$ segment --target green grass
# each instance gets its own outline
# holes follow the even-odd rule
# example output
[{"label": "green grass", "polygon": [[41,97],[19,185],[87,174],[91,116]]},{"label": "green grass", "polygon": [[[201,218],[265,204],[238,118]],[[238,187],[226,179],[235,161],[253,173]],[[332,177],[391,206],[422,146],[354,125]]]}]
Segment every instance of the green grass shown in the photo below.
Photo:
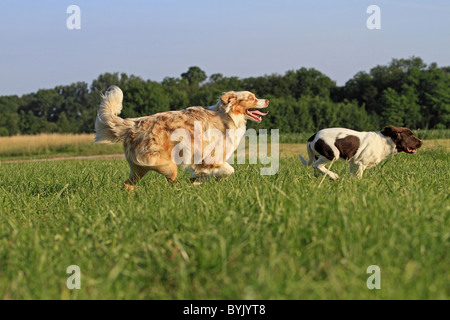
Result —
[{"label": "green grass", "polygon": [[[367,171],[362,180],[346,178],[346,163],[336,162],[332,168],[344,178],[336,182],[313,176],[313,169],[303,167],[298,159],[293,157],[280,159],[280,172],[273,176],[260,176],[259,165],[234,165],[237,173],[221,181],[211,180],[200,187],[189,184],[187,173],[180,173],[178,184],[168,185],[162,176],[150,172],[140,183],[134,194],[121,190],[121,182],[129,175],[126,162],[117,160],[71,161],[0,164],[0,298],[5,299],[450,299],[450,203],[449,199],[450,169],[449,153],[441,148],[412,155],[400,154]],[[69,290],[66,286],[68,265],[78,265],[81,270],[81,290]],[[371,265],[379,265],[381,272],[381,290],[368,290],[366,268]]]}]

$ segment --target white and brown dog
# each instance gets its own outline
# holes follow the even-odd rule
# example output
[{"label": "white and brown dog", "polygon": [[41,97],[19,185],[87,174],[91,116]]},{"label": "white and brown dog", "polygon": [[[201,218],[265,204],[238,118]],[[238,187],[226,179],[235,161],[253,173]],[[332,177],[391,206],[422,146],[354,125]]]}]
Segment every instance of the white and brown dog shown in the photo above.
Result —
[{"label": "white and brown dog", "polygon": [[[257,122],[262,122],[262,116],[268,114],[257,110],[268,107],[269,101],[264,99],[257,99],[253,93],[246,91],[223,93],[216,105],[209,107],[192,107],[179,111],[173,111],[163,112],[148,116],[124,119],[118,116],[122,109],[123,92],[120,88],[113,86],[107,90],[99,107],[95,125],[95,142],[123,142],[124,152],[130,168],[130,175],[123,185],[128,189],[133,190],[134,186],[148,171],[153,170],[165,176],[169,182],[176,181],[178,164],[174,159],[174,148],[181,142],[195,150],[195,142],[196,130],[204,133],[213,131],[220,134],[212,139],[202,134],[200,138],[200,152],[189,154],[189,160],[184,165],[193,172],[193,180],[202,177],[216,176],[221,177],[231,175],[235,170],[226,161],[234,152],[244,134],[247,119]],[[212,162],[204,158],[204,150],[207,145],[210,151],[213,143],[213,147],[224,148],[220,155],[221,159],[213,158]],[[226,141],[229,137],[229,131],[234,133],[232,148]]]},{"label": "white and brown dog", "polygon": [[302,162],[305,166],[312,165],[317,170],[327,175],[333,180],[340,178],[337,174],[325,168],[326,164],[337,159],[342,159],[350,162],[350,166],[349,175],[356,174],[358,178],[362,178],[364,170],[374,166],[389,156],[400,152],[411,153],[416,153],[418,148],[422,146],[422,141],[413,135],[409,128],[389,126],[378,132],[360,132],[343,128],[332,128],[322,129],[308,139],[307,146],[309,161],[307,161],[299,154]]}]

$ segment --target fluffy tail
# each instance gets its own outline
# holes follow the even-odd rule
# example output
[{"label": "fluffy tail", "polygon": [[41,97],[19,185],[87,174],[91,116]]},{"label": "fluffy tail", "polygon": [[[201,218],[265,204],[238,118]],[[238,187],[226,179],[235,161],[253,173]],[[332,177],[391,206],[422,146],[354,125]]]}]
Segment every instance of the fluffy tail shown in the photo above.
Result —
[{"label": "fluffy tail", "polygon": [[315,157],[314,153],[311,147],[311,145],[308,141],[307,145],[307,149],[309,160],[310,161],[308,161],[302,157],[303,156],[299,154],[299,156],[303,164],[303,165],[308,166],[312,165],[313,162]]},{"label": "fluffy tail", "polygon": [[110,86],[106,93],[101,95],[102,101],[98,109],[95,125],[95,131],[96,133],[94,143],[99,143],[118,142],[124,140],[127,132],[131,128],[132,122],[129,120],[118,117],[122,109],[123,92],[118,86]]}]

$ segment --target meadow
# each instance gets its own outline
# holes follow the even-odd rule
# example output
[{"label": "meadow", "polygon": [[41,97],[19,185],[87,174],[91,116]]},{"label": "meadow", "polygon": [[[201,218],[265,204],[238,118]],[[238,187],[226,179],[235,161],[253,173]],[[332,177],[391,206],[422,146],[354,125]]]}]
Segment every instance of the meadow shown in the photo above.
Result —
[{"label": "meadow", "polygon": [[[119,154],[123,153],[121,144],[93,144],[94,138],[94,134],[72,134],[42,133],[35,135],[21,135],[6,137],[0,137],[0,161],[21,159],[21,160],[85,156]],[[448,146],[450,145],[450,130],[446,129],[440,130],[413,130],[414,134],[421,139],[432,140],[431,145],[437,144]],[[297,145],[305,144],[307,140],[314,132],[305,132],[303,133],[282,133],[279,138],[279,142],[282,148]],[[285,153],[282,149],[280,153],[291,155],[297,155],[298,147],[294,153],[289,152]],[[270,136],[268,141],[271,141]]]},{"label": "meadow", "polygon": [[[0,299],[387,299],[450,299],[450,202],[449,196],[450,174],[449,140],[425,141],[424,148],[414,155],[399,154],[366,171],[362,180],[347,178],[347,164],[335,162],[332,169],[343,178],[337,181],[315,177],[311,168],[304,168],[294,153],[300,150],[304,155],[304,145],[281,145],[280,171],[273,176],[262,176],[259,169],[265,165],[234,165],[237,172],[226,180],[211,180],[200,186],[190,185],[187,173],[181,171],[177,183],[170,185],[157,173],[149,173],[139,184],[134,193],[121,189],[121,184],[128,174],[128,164],[122,160],[76,160],[33,162],[0,162]],[[78,265],[81,271],[81,289],[68,290],[66,283],[69,276],[66,272],[69,265]],[[381,289],[368,289],[366,282],[370,275],[366,271],[372,264],[380,267]]]}]

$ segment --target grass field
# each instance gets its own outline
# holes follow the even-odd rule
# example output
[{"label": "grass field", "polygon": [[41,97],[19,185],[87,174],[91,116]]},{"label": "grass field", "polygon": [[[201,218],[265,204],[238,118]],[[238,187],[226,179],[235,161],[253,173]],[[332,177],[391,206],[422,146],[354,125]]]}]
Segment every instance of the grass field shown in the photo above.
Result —
[{"label": "grass field", "polygon": [[[25,136],[0,137],[0,161],[21,159],[23,160],[80,156],[106,155],[109,154],[119,154],[123,152],[121,144],[93,144],[94,138],[94,134],[44,134]],[[290,134],[280,134],[279,141],[281,148],[280,153],[287,155],[297,155],[299,150],[303,151],[302,146],[313,133],[304,133],[300,134],[288,133]],[[437,145],[442,145],[450,150],[450,130],[414,130],[415,135],[428,141],[425,147],[429,147],[433,148]],[[290,153],[294,148],[296,153]],[[269,137],[268,141],[271,141]]]},{"label": "grass field", "polygon": [[[211,180],[201,186],[194,186],[189,183],[187,173],[180,173],[178,184],[168,185],[162,176],[152,173],[143,178],[134,194],[121,190],[121,182],[128,176],[128,166],[123,160],[75,160],[43,162],[0,163],[0,298],[5,299],[450,299],[450,201],[449,196],[450,174],[450,159],[448,149],[436,143],[413,155],[399,154],[365,172],[362,180],[346,178],[346,163],[333,163],[333,169],[344,178],[336,182],[314,176],[312,169],[303,167],[297,157],[289,156],[304,148],[300,145],[284,145],[285,151],[278,174],[271,176],[260,176],[261,165],[234,165],[237,173],[221,181]],[[381,289],[368,290],[366,283],[369,276],[365,271],[370,264],[380,266]],[[66,285],[69,265],[78,265],[81,271],[81,289],[69,290]]]}]

